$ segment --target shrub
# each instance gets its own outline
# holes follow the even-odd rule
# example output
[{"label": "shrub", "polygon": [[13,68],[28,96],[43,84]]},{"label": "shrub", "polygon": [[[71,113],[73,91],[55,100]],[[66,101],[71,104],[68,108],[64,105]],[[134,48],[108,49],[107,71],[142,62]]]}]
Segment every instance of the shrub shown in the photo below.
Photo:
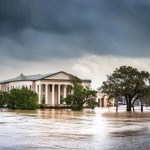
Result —
[{"label": "shrub", "polygon": [[38,97],[36,93],[28,89],[23,87],[22,89],[13,89],[10,91],[8,104],[8,108],[15,109],[19,109],[24,110],[22,109],[31,110],[37,109],[38,105]]},{"label": "shrub", "polygon": [[9,97],[9,93],[2,91],[0,91],[0,108],[3,108],[7,106],[8,99]]}]

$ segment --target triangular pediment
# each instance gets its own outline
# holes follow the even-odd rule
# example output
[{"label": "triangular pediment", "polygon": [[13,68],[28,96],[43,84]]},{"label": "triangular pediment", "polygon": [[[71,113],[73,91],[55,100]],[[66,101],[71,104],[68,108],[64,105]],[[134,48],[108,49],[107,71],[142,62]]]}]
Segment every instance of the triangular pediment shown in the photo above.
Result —
[{"label": "triangular pediment", "polygon": [[64,72],[59,72],[54,74],[53,74],[44,78],[45,79],[52,79],[65,80],[69,80],[70,79],[69,74],[68,74]]}]

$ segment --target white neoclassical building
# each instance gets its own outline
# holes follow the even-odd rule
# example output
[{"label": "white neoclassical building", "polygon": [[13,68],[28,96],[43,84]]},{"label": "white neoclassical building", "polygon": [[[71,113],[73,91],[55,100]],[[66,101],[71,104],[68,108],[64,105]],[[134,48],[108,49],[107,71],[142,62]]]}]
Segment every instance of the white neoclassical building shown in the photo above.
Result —
[{"label": "white neoclassical building", "polygon": [[[39,74],[35,75],[30,75],[26,76],[22,74],[19,76],[15,78],[3,81],[0,82],[0,90],[9,92],[10,90],[14,88],[18,88],[21,89],[22,87],[26,87],[31,90],[35,91],[38,95],[38,103],[41,104],[42,102],[43,96],[45,100],[45,104],[52,106],[60,105],[62,102],[61,103],[62,98],[66,98],[67,95],[72,93],[72,85],[70,81],[70,74],[69,74],[65,72],[61,71],[59,72],[48,74],[43,75]],[[91,80],[82,80],[82,85],[85,87],[90,87],[91,85]]]}]

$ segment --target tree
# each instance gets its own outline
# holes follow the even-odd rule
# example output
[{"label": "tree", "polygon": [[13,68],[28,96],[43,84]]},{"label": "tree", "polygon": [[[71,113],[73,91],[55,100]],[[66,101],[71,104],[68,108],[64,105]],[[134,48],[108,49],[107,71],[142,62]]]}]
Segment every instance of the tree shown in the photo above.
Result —
[{"label": "tree", "polygon": [[135,68],[133,68],[129,66],[122,66],[118,69],[116,68],[114,72],[110,75],[107,76],[107,81],[103,82],[103,84],[100,89],[101,89],[101,91],[109,95],[109,98],[114,98],[116,99],[121,96],[125,97],[126,102],[127,106],[127,111],[131,111],[132,103],[134,106],[134,102],[139,99],[142,102],[144,98],[145,97],[149,94],[150,90],[150,75],[148,72],[144,71],[139,71]]},{"label": "tree", "polygon": [[146,107],[150,106],[150,96],[148,94],[148,98],[147,96],[144,100]]},{"label": "tree", "polygon": [[36,93],[24,87],[21,89],[13,89],[10,91],[8,104],[8,108],[15,109],[19,109],[24,110],[22,109],[31,110],[36,109],[38,106],[38,97]]},{"label": "tree", "polygon": [[73,93],[72,95],[68,95],[67,98],[64,99],[64,102],[66,102],[66,104],[70,106],[72,110],[76,110],[78,111],[83,109],[85,104],[87,108],[88,107],[94,109],[97,104],[96,99],[96,93],[98,93],[94,90],[91,90],[91,89],[87,87],[85,88],[83,88],[82,84],[82,80],[77,77],[70,75],[70,79],[73,86],[72,89],[73,87]]},{"label": "tree", "polygon": [[7,106],[8,101],[9,97],[9,93],[2,91],[0,91],[0,108],[3,108]]},{"label": "tree", "polygon": [[113,106],[112,101],[111,99],[107,99],[107,106],[108,108]]}]

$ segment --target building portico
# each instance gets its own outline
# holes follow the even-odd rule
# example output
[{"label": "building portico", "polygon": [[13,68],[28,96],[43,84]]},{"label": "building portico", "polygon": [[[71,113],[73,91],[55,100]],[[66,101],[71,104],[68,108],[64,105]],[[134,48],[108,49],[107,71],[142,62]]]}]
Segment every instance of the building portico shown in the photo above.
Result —
[{"label": "building portico", "polygon": [[45,101],[45,104],[50,105],[60,105],[61,103],[62,98],[66,98],[67,96],[68,95],[72,93],[72,85],[69,83],[65,83],[65,84],[60,82],[58,83],[52,83],[48,82],[44,83],[40,82],[41,83],[36,84],[36,93],[38,93],[39,99],[38,97],[39,101],[39,104],[42,104],[42,99],[46,100]]}]

